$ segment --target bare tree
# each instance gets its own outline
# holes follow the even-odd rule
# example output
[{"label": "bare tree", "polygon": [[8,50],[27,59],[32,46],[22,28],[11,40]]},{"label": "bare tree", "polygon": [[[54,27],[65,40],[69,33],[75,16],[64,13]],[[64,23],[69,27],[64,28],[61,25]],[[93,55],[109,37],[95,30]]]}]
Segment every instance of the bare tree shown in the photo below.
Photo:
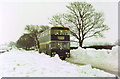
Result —
[{"label": "bare tree", "polygon": [[36,44],[39,50],[40,44],[39,46],[39,41],[38,37],[39,33],[40,33],[50,28],[48,27],[50,26],[39,25],[41,26],[37,25],[26,25],[25,29],[28,33],[32,35],[32,38],[33,36],[36,42]]},{"label": "bare tree", "polygon": [[71,3],[67,6],[66,6],[68,10],[68,12],[63,14],[57,14],[53,16],[50,20],[50,24],[52,24],[54,26],[58,26],[69,27],[70,29],[71,34],[76,38],[77,38],[79,42],[79,46],[82,47],[83,41],[88,38],[96,36],[96,37],[98,36],[103,37],[103,36],[102,32],[109,29],[107,25],[103,24],[104,22],[104,20],[103,13],[101,13],[95,12],[95,10],[92,5],[85,2],[73,2]]}]

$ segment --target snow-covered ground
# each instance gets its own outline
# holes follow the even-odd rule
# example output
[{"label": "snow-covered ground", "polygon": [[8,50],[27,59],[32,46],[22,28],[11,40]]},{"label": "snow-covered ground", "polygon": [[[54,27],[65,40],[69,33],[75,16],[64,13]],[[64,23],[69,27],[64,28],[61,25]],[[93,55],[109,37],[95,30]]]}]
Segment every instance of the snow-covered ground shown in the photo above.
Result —
[{"label": "snow-covered ground", "polygon": [[74,50],[71,51],[71,58],[70,58],[65,61],[73,62],[71,63],[86,64],[91,64],[92,66],[106,70],[113,71],[117,72],[118,70],[118,46],[116,46],[111,49],[113,50],[109,50],[101,49],[103,50],[90,49],[92,48],[88,49],[90,48],[86,49],[83,49],[79,47],[78,49]]},{"label": "snow-covered ground", "polygon": [[114,41],[113,43],[105,42],[100,42],[96,41],[98,42],[85,42],[83,43],[83,47],[96,46],[102,46],[111,45],[115,45]]},{"label": "snow-covered ground", "polygon": [[8,44],[4,44],[0,45],[0,51],[5,51],[10,50],[11,47],[8,46]]},{"label": "snow-covered ground", "polygon": [[[21,50],[13,49],[8,52],[7,52],[0,54],[0,76],[5,77],[113,77],[116,75],[111,74],[95,68],[92,68],[90,64],[86,65],[80,66],[73,64],[70,63],[65,61],[60,60],[58,56],[56,55],[55,57],[51,57],[42,53],[42,54],[37,53],[39,52],[31,51],[27,51]],[[76,50],[76,54],[74,49],[71,54],[72,54],[70,59],[74,59],[74,56],[78,58],[76,55],[78,55],[78,52],[81,56],[80,52],[78,50],[80,49]],[[90,51],[88,55],[93,55]],[[83,53],[82,56],[83,55],[87,53],[81,52]],[[97,56],[97,54],[96,54],[93,56]],[[111,52],[110,56],[112,54]],[[74,55],[73,53],[74,51]],[[79,59],[78,60],[79,62]]]}]

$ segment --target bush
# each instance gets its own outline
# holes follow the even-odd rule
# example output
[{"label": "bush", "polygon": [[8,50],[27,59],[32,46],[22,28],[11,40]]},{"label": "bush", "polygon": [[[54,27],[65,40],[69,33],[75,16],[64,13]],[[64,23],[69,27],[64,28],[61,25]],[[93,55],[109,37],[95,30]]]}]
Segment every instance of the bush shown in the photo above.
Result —
[{"label": "bush", "polygon": [[29,34],[25,34],[21,36],[18,40],[16,44],[16,45],[18,48],[22,48],[26,50],[28,50],[32,47],[36,45],[36,43],[34,37],[31,37],[33,36]]}]

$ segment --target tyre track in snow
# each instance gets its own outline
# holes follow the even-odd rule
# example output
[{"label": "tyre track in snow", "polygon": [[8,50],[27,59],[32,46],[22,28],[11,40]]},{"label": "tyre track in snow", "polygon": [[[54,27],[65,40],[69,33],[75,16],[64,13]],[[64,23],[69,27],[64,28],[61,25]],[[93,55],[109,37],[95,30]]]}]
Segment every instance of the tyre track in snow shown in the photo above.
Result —
[{"label": "tyre track in snow", "polygon": [[[95,67],[93,67],[91,64],[92,68],[93,68],[99,69],[104,71],[115,75],[116,77],[116,79],[120,79],[120,75],[119,77],[120,72],[108,70],[103,69]],[[64,60],[65,61],[70,63],[73,64],[80,66],[87,65],[85,64],[80,64],[68,61]]]}]

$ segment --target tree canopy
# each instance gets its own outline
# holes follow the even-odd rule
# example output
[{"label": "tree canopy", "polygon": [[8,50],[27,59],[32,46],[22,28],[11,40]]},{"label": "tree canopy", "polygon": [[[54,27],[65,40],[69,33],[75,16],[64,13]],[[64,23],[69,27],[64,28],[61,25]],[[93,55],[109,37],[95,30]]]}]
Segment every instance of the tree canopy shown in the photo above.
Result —
[{"label": "tree canopy", "polygon": [[39,39],[38,35],[44,31],[50,28],[49,26],[41,25],[26,25],[25,29],[28,33],[29,34],[33,37],[36,43],[38,50],[40,46],[39,45]]},{"label": "tree canopy", "polygon": [[70,29],[71,34],[76,38],[77,38],[79,42],[79,46],[82,47],[83,41],[88,38],[96,36],[94,37],[103,37],[103,33],[102,32],[109,29],[107,25],[104,24],[104,18],[103,13],[99,12],[95,12],[95,10],[91,4],[84,2],[71,2],[70,4],[66,6],[68,10],[67,13],[59,14],[54,15],[50,20],[50,24],[52,24],[54,26],[58,26],[69,27]]},{"label": "tree canopy", "polygon": [[26,33],[21,36],[17,41],[17,47],[20,48],[27,49],[25,50],[29,49],[34,46],[35,48],[39,49],[39,37],[38,37],[40,33],[41,33],[46,30],[50,28],[49,26],[41,25],[26,25],[25,29]]}]

